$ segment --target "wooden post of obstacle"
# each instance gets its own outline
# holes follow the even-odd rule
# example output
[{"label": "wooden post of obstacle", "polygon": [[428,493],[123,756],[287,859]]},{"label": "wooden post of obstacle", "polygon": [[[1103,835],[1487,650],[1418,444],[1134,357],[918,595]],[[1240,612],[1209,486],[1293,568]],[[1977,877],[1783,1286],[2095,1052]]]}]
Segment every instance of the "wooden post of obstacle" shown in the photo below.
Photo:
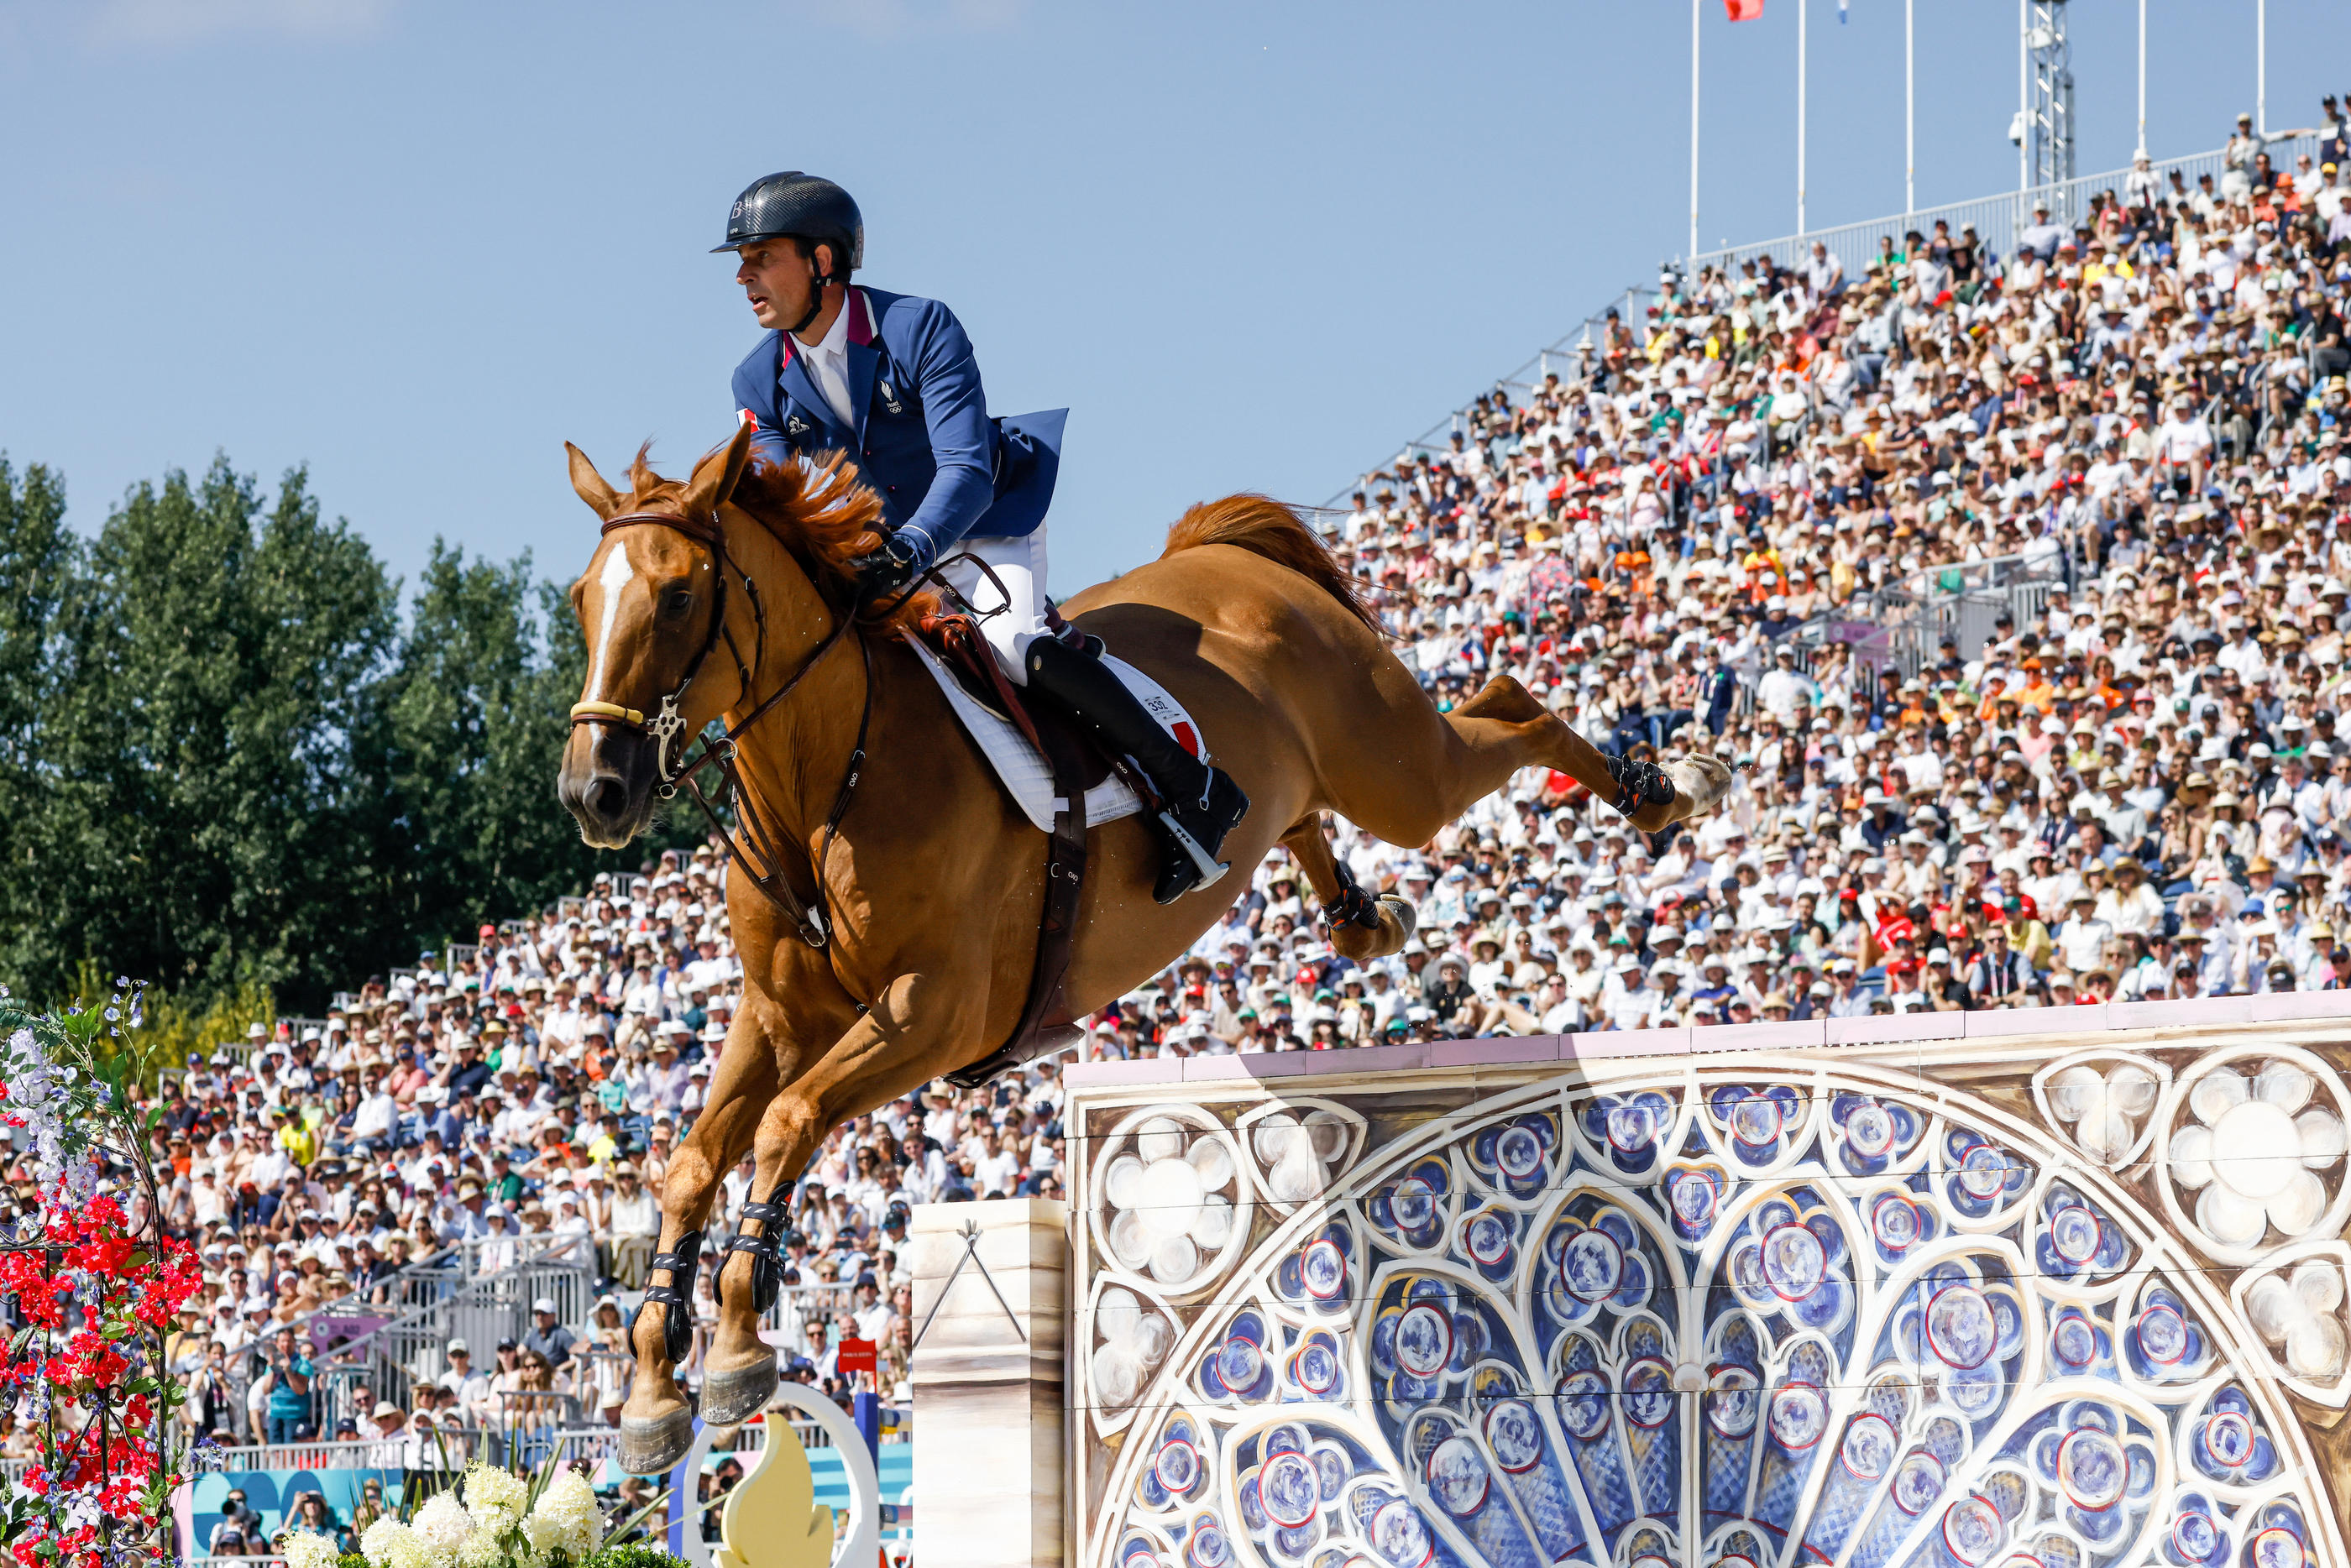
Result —
[{"label": "wooden post of obstacle", "polygon": [[914,1489],[924,1568],[1062,1568],[1064,1532],[1064,1317],[1067,1302],[1067,1208],[1060,1200],[1014,1199],[914,1207],[908,1241],[916,1337],[911,1370],[915,1413]]}]

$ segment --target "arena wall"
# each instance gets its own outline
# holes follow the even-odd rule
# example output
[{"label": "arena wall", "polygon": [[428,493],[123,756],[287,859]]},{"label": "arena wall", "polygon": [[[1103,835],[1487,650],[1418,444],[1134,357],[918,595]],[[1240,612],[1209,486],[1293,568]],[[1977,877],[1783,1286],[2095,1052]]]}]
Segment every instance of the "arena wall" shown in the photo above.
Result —
[{"label": "arena wall", "polygon": [[[925,1462],[987,1448],[1040,1490],[998,1503],[1030,1521],[1020,1542],[972,1540],[970,1562],[1064,1562],[1075,1568],[1460,1564],[1968,1563],[2341,1565],[2350,1371],[2345,1162],[2351,995],[2325,992],[2075,1009],[1959,1013],[1087,1065],[1071,1070],[1070,1205],[987,1205],[1014,1299],[969,1266],[941,1300],[962,1237],[918,1260],[917,1322],[936,1310],[963,1343],[919,1383],[980,1365],[992,1331],[1023,1386],[925,1410]],[[952,1505],[925,1467],[916,1495],[944,1534]],[[1053,1419],[1037,1384],[1063,1383],[1058,1435],[1010,1428]]]}]

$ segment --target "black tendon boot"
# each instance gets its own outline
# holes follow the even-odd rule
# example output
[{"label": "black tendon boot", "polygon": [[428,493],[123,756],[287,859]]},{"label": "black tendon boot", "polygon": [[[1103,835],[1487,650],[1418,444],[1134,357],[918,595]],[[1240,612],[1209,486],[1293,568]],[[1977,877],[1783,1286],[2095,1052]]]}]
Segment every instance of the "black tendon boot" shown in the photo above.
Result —
[{"label": "black tendon boot", "polygon": [[1654,763],[1603,753],[1602,758],[1617,787],[1611,804],[1614,810],[1628,820],[1645,804],[1670,804],[1676,797],[1675,786],[1663,769]]},{"label": "black tendon boot", "polygon": [[1247,796],[1225,773],[1195,758],[1153,718],[1116,674],[1092,654],[1050,636],[1033,640],[1027,654],[1029,689],[1044,696],[1088,727],[1111,755],[1129,757],[1150,781],[1163,803],[1156,818],[1166,850],[1154,892],[1155,902],[1167,905],[1193,888],[1215,884],[1229,867],[1216,858],[1227,833],[1243,818],[1249,805]]}]

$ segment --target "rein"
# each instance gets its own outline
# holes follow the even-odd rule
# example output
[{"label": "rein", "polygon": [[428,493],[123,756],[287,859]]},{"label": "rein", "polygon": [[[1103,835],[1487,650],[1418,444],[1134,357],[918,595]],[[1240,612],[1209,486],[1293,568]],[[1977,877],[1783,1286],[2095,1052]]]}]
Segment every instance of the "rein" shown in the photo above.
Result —
[{"label": "rein", "polygon": [[[580,701],[570,710],[569,724],[609,723],[640,731],[656,741],[657,794],[668,801],[683,784],[722,837],[729,859],[788,918],[810,947],[823,950],[831,941],[822,871],[862,775],[872,705],[874,676],[870,645],[860,639],[866,680],[856,741],[825,826],[813,866],[814,898],[804,904],[783,874],[782,839],[761,822],[737,765],[736,741],[792,692],[853,626],[854,613],[836,613],[833,627],[789,679],[716,740],[705,739],[697,752],[677,754],[684,726],[680,704],[711,651],[723,639],[737,664],[746,696],[753,690],[753,671],[763,662],[767,633],[764,607],[750,576],[729,557],[715,517],[706,523],[672,514],[640,512],[617,515],[603,522],[602,535],[636,524],[668,527],[704,545],[712,554],[717,586],[712,628],[679,680],[650,719],[643,711],[604,701]],[[755,658],[747,665],[726,623],[727,577],[739,575],[754,612]],[[732,832],[705,794],[697,775],[715,763],[736,803],[739,829]]]}]

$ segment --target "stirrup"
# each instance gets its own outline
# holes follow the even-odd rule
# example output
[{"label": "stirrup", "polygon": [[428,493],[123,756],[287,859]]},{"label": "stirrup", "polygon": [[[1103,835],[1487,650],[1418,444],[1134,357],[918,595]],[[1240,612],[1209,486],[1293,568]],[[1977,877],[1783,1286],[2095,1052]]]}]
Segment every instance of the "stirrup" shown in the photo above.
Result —
[{"label": "stirrup", "polygon": [[693,1324],[690,1297],[705,1237],[705,1232],[698,1229],[681,1235],[675,1251],[656,1253],[648,1264],[647,1278],[654,1272],[668,1271],[673,1280],[669,1285],[647,1285],[638,1310],[630,1322],[630,1337],[632,1345],[637,1325],[647,1308],[659,1304],[664,1310],[664,1351],[673,1367],[683,1363],[691,1348]]},{"label": "stirrup", "polygon": [[1164,810],[1158,814],[1158,820],[1177,848],[1199,871],[1201,877],[1185,890],[1189,891],[1212,886],[1230,870],[1230,863],[1217,861],[1181,823],[1171,811]]},{"label": "stirrup", "polygon": [[[770,1234],[748,1235],[738,1230],[728,1241],[725,1251],[727,1257],[740,1251],[753,1256],[752,1297],[755,1312],[763,1314],[772,1306],[779,1293],[784,1269],[774,1238]],[[787,1217],[781,1205],[771,1199],[765,1202],[746,1202],[740,1214],[744,1223],[757,1221],[768,1228],[785,1221]],[[712,1280],[714,1299],[723,1307],[723,1275],[726,1259],[721,1260]]]}]

